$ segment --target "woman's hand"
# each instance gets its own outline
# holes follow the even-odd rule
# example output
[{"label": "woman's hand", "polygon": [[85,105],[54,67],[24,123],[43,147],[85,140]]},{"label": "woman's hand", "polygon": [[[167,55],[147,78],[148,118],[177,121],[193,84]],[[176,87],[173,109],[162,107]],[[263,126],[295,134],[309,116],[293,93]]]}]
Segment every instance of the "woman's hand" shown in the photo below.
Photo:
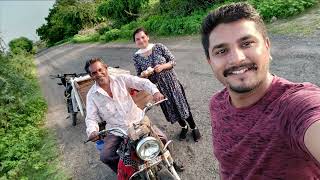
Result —
[{"label": "woman's hand", "polygon": [[154,69],[155,72],[158,73],[162,72],[165,68],[165,64],[159,64],[155,66]]},{"label": "woman's hand", "polygon": [[164,64],[159,64],[154,67],[154,71],[157,73],[159,73],[163,71],[164,70],[173,68],[173,67],[172,63],[166,63]]},{"label": "woman's hand", "polygon": [[153,74],[154,72],[154,68],[148,67],[146,70],[141,73],[140,77],[145,78],[146,78]]}]

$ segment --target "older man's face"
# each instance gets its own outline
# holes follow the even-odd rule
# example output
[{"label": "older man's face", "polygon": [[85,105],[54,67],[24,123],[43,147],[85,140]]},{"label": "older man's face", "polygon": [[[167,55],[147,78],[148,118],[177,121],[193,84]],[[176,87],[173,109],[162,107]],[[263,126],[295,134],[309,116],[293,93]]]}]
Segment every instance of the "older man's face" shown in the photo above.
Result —
[{"label": "older man's face", "polygon": [[90,70],[90,74],[93,80],[95,80],[99,85],[100,86],[107,84],[109,82],[109,78],[107,66],[104,64],[98,61],[90,65],[89,70]]}]

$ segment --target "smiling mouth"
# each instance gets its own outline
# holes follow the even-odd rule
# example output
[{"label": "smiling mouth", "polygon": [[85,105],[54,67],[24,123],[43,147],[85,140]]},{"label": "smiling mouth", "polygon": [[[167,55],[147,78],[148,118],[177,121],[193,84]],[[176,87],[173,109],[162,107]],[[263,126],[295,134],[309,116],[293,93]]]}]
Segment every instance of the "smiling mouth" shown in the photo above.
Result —
[{"label": "smiling mouth", "polygon": [[256,71],[258,69],[257,65],[252,63],[253,64],[246,64],[239,66],[236,67],[232,67],[224,71],[223,75],[225,76],[223,77],[226,77],[230,75],[235,75],[242,74],[248,71],[253,71],[251,70]]}]

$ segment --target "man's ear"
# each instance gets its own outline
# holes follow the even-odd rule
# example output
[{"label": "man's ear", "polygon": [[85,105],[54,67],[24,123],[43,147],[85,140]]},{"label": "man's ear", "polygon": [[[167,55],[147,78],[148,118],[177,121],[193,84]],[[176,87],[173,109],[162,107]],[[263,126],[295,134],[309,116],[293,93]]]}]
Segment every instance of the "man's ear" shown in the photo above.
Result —
[{"label": "man's ear", "polygon": [[271,43],[269,38],[267,36],[265,39],[265,45],[268,50],[272,49],[271,48]]},{"label": "man's ear", "polygon": [[211,62],[210,58],[207,58],[207,63],[210,64],[211,64]]}]

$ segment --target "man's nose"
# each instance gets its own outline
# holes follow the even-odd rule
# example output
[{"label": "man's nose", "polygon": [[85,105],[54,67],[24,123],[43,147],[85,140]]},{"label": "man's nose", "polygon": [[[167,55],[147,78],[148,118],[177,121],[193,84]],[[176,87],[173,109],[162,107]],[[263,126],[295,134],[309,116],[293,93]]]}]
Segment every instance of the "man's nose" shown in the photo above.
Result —
[{"label": "man's nose", "polygon": [[97,74],[96,74],[99,78],[102,74],[102,71],[97,71]]},{"label": "man's nose", "polygon": [[243,50],[239,48],[235,48],[233,49],[232,49],[230,54],[229,61],[230,64],[238,64],[245,60],[246,58],[245,54]]}]

